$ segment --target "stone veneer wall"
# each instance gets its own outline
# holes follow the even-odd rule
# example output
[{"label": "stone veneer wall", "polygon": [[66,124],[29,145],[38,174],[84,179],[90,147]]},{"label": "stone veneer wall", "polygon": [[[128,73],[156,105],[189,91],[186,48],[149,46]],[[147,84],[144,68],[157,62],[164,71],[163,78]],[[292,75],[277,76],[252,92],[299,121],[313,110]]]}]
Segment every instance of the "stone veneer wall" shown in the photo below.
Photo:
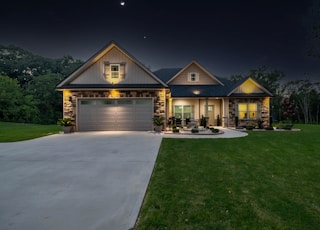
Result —
[{"label": "stone veneer wall", "polygon": [[128,91],[123,91],[119,90],[117,93],[117,97],[112,96],[114,92],[108,91],[71,91],[68,95],[64,96],[63,102],[64,112],[64,117],[69,117],[76,121],[76,117],[77,109],[76,107],[77,103],[77,98],[115,98],[113,99],[120,98],[153,98],[154,102],[154,116],[160,116],[165,117],[165,92],[162,90],[151,91],[151,90]]},{"label": "stone veneer wall", "polygon": [[[263,125],[269,125],[270,119],[270,111],[269,98],[248,99],[246,99],[248,98],[230,98],[229,101],[229,113],[228,126],[231,127],[235,127],[236,107],[237,103],[259,103],[260,105],[261,112],[260,113],[260,119],[264,120]],[[251,125],[257,121],[255,120],[243,120],[239,119],[239,126],[242,126]]]}]

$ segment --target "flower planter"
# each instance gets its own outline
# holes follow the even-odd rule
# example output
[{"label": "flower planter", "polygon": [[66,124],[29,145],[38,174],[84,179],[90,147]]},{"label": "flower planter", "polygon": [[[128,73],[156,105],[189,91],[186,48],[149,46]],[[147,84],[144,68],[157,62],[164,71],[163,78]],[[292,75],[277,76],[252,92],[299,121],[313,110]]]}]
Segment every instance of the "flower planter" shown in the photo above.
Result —
[{"label": "flower planter", "polygon": [[70,126],[64,126],[63,128],[63,132],[66,133],[70,133],[74,130],[71,129],[74,127]]},{"label": "flower planter", "polygon": [[159,132],[159,134],[162,130],[162,126],[155,126],[155,132]]}]

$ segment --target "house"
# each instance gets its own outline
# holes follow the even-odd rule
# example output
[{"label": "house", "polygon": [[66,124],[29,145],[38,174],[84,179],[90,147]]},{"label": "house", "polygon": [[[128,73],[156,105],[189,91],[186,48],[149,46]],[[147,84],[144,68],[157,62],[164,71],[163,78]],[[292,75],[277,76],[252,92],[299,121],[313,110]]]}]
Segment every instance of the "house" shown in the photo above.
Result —
[{"label": "house", "polygon": [[63,92],[63,116],[74,119],[77,131],[106,130],[133,130],[140,131],[153,130],[152,117],[157,116],[163,116],[168,122],[172,118],[180,121],[182,126],[191,121],[196,123],[203,117],[207,118],[208,125],[222,125],[226,127],[234,127],[237,118],[239,125],[248,125],[262,118],[265,125],[269,124],[269,101],[272,94],[255,80],[249,77],[240,82],[235,83],[226,79],[215,76],[194,60],[182,68],[173,68],[161,69],[153,72],[113,41],[94,55],[86,62],[57,85],[56,89]]}]

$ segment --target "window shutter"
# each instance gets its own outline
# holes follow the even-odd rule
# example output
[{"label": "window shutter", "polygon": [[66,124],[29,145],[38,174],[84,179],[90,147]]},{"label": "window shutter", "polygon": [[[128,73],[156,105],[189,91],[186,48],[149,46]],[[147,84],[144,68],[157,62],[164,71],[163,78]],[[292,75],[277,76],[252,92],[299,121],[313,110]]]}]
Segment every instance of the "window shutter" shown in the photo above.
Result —
[{"label": "window shutter", "polygon": [[105,62],[104,65],[104,73],[105,77],[107,80],[110,79],[110,63],[109,62]]},{"label": "window shutter", "polygon": [[125,79],[125,74],[126,76],[125,71],[125,63],[120,63],[120,77],[121,79]]}]

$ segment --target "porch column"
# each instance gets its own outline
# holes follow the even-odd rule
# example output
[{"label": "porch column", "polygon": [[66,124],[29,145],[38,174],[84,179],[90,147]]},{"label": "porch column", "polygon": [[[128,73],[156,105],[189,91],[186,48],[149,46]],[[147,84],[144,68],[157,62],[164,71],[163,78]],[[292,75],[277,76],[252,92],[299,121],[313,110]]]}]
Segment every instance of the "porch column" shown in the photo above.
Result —
[{"label": "porch column", "polygon": [[198,114],[199,112],[198,117],[199,123],[201,118],[200,112],[201,114],[200,107],[200,97],[198,100]]},{"label": "porch column", "polygon": [[206,98],[205,105],[205,116],[207,119],[208,115],[208,98]]},{"label": "porch column", "polygon": [[172,98],[169,98],[168,100],[168,104],[167,109],[168,107],[167,115],[168,117],[172,117],[173,115],[173,107]]},{"label": "porch column", "polygon": [[222,119],[222,123],[223,127],[228,127],[228,118],[229,118],[228,114],[229,108],[228,110],[229,102],[228,98],[223,98],[222,103],[223,101],[223,110]]}]

